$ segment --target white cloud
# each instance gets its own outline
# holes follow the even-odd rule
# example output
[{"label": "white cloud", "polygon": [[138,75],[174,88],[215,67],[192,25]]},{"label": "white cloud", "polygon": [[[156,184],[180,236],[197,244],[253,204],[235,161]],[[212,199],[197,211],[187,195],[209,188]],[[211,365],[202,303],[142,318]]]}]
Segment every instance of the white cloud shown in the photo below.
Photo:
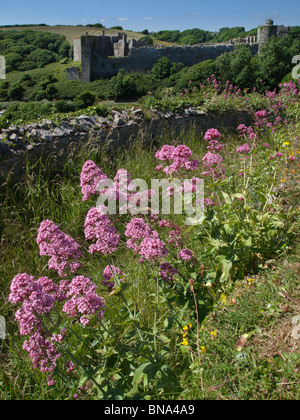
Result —
[{"label": "white cloud", "polygon": [[154,18],[152,17],[145,17],[142,19],[147,20],[151,20]]},{"label": "white cloud", "polygon": [[126,17],[118,17],[117,20],[120,21],[126,21],[129,19]]},{"label": "white cloud", "polygon": [[193,12],[189,13],[185,13],[184,16],[189,17],[193,17],[198,16],[201,14],[198,12]]}]

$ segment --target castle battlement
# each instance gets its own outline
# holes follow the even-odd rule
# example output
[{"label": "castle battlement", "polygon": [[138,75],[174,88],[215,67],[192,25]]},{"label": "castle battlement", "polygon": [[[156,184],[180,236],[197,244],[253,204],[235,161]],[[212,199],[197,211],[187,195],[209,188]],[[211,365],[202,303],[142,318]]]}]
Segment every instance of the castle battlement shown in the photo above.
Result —
[{"label": "castle battlement", "polygon": [[[270,37],[275,36],[288,35],[288,27],[274,25],[272,20],[268,18],[263,26],[258,26],[258,35],[244,38],[233,39],[228,42],[221,44],[203,44],[192,46],[176,46],[172,47],[156,46],[148,47],[141,41],[134,39],[128,42],[126,34],[120,33],[110,36],[105,35],[105,31],[100,35],[90,35],[87,33],[83,36],[74,38],[74,61],[81,62],[82,69],[81,74],[81,78],[82,82],[88,82],[103,77],[110,77],[117,74],[120,69],[124,69],[128,73],[149,71],[160,57],[168,57],[170,61],[176,63],[180,62],[187,66],[191,66],[209,59],[213,60],[223,53],[233,51],[235,44],[249,44],[253,55],[258,53],[259,49]],[[77,80],[80,78],[79,73],[68,69],[67,76],[69,80]]]}]

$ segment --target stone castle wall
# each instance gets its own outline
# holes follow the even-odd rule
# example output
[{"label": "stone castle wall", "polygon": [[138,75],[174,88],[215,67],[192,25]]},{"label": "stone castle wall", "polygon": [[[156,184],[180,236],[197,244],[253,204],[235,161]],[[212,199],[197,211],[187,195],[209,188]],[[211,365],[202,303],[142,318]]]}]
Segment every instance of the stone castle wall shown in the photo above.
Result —
[{"label": "stone castle wall", "polygon": [[[191,46],[164,47],[158,48],[143,46],[140,41],[132,40],[129,43],[125,34],[118,33],[112,36],[106,36],[104,32],[99,36],[92,36],[87,34],[74,40],[74,61],[81,61],[82,70],[81,75],[82,82],[87,82],[101,78],[111,77],[117,74],[120,69],[124,69],[126,73],[143,72],[150,71],[159,58],[168,57],[172,63],[181,63],[189,67],[209,59],[215,60],[219,56],[226,52],[233,51],[236,44],[249,44],[253,55],[257,54],[260,48],[272,36],[279,36],[288,34],[288,28],[283,26],[278,26],[274,25],[272,19],[267,19],[264,26],[258,26],[258,37],[251,37],[234,39],[229,42],[222,44],[207,44]],[[71,69],[68,72],[67,76],[69,80],[77,80],[81,77]]]},{"label": "stone castle wall", "polygon": [[[88,76],[83,76],[82,81],[86,81],[113,76],[117,74],[120,69],[124,69],[126,73],[143,72],[150,71],[159,58],[166,57],[173,63],[179,62],[189,67],[209,59],[214,60],[223,53],[233,51],[235,45],[217,45],[215,46],[174,47],[163,48],[159,49],[154,47],[134,48],[130,49],[130,55],[123,57],[114,57],[112,58],[104,57],[94,52],[91,58],[88,54],[83,54],[82,69],[89,68],[90,70]],[[258,48],[256,45],[251,47],[252,53],[256,55]]]}]

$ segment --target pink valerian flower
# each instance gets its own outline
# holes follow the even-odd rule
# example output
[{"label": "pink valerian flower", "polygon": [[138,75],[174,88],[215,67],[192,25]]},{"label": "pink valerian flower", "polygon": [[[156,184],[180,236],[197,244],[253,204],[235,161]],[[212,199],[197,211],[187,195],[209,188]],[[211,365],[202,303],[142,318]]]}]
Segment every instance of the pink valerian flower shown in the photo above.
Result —
[{"label": "pink valerian flower", "polygon": [[138,253],[146,259],[154,259],[166,255],[167,251],[164,246],[165,246],[164,242],[160,240],[156,231],[151,229],[151,227],[140,218],[133,218],[127,225],[125,235],[130,238],[126,243],[127,247],[133,249],[134,253]]},{"label": "pink valerian flower", "polygon": [[42,256],[47,256],[51,257],[48,263],[48,268],[57,270],[59,276],[63,277],[67,275],[65,271],[68,269],[73,273],[82,266],[78,261],[83,255],[77,242],[63,232],[51,221],[45,219],[41,224],[38,230],[38,234],[36,242],[39,246],[40,254]]},{"label": "pink valerian flower", "polygon": [[294,156],[288,156],[288,160],[291,162],[295,161],[296,159],[296,157]]},{"label": "pink valerian flower", "polygon": [[101,194],[97,189],[99,182],[104,179],[107,179],[107,177],[93,161],[89,160],[83,166],[82,171],[80,177],[80,184],[82,191],[83,196],[82,201],[86,201],[92,196],[96,194]]},{"label": "pink valerian flower", "polygon": [[278,154],[277,152],[275,156],[280,158],[281,157],[283,156],[283,153],[278,152]]},{"label": "pink valerian flower", "polygon": [[192,259],[194,254],[193,253],[191,250],[187,249],[185,249],[181,250],[178,254],[178,258],[184,261],[188,261]]},{"label": "pink valerian flower", "polygon": [[42,373],[49,372],[53,372],[57,364],[57,360],[62,356],[57,350],[54,344],[46,338],[38,331],[32,334],[30,338],[24,342],[23,346],[23,350],[26,350],[29,354],[32,360],[33,366],[34,368],[38,368]]},{"label": "pink valerian flower", "polygon": [[248,143],[243,145],[242,145],[237,148],[236,151],[238,153],[246,154],[250,152],[250,147]]},{"label": "pink valerian flower", "polygon": [[267,111],[265,110],[259,110],[261,111],[257,111],[255,114],[255,116],[257,119],[264,118],[267,116]]},{"label": "pink valerian flower", "polygon": [[9,298],[10,302],[15,303],[21,302],[30,296],[33,291],[39,290],[39,285],[34,281],[34,277],[30,276],[25,273],[21,274],[19,274],[15,276],[11,283],[10,289],[11,291]]},{"label": "pink valerian flower", "polygon": [[193,153],[187,146],[183,145],[178,145],[173,152],[172,157],[173,160],[181,159],[188,160],[193,154]]},{"label": "pink valerian flower", "polygon": [[171,221],[163,220],[162,219],[159,223],[159,227],[162,228],[167,228],[172,229],[169,231],[168,242],[169,244],[174,246],[177,247],[181,245],[182,241],[182,236],[181,227],[179,226],[175,223]]},{"label": "pink valerian flower", "polygon": [[59,291],[59,286],[55,284],[52,280],[46,277],[42,277],[36,281],[33,277],[24,273],[16,275],[11,282],[9,300],[13,303],[22,303],[22,307],[16,312],[15,317],[16,321],[18,321],[21,335],[26,335],[30,333],[34,330],[40,330],[41,326],[40,322],[37,316],[49,313],[54,306],[56,299],[61,298],[61,294]]},{"label": "pink valerian flower", "polygon": [[204,140],[208,141],[213,140],[215,140],[222,137],[221,133],[216,129],[212,128],[212,129],[207,130],[204,136]]},{"label": "pink valerian flower", "polygon": [[141,243],[140,248],[139,254],[143,256],[144,258],[148,260],[152,260],[157,259],[157,258],[166,256],[168,252],[166,248],[165,247],[165,243],[157,237],[145,237]]},{"label": "pink valerian flower", "polygon": [[97,242],[89,246],[89,252],[92,253],[99,252],[103,254],[111,254],[116,251],[118,246],[119,240],[120,235],[118,235],[117,231],[112,225],[110,218],[106,214],[102,213],[101,209],[95,207],[95,208],[90,209],[87,215],[84,226],[85,238],[87,240],[94,240]]},{"label": "pink valerian flower", "polygon": [[160,276],[163,280],[167,282],[171,282],[176,274],[179,272],[172,266],[167,262],[164,263],[160,265]]},{"label": "pink valerian flower", "polygon": [[220,151],[222,150],[224,146],[221,144],[216,140],[210,140],[209,142],[209,146],[207,146],[207,150],[214,151]]},{"label": "pink valerian flower", "polygon": [[221,177],[225,175],[225,171],[224,166],[222,163],[224,158],[220,155],[221,154],[208,152],[203,158],[202,160],[203,162],[203,166],[205,170],[205,171],[201,174],[205,176],[207,175],[212,177],[217,178]]},{"label": "pink valerian flower", "polygon": [[155,170],[159,171],[159,172],[163,170],[164,168],[164,166],[163,165],[159,165],[157,166],[156,166]]},{"label": "pink valerian flower", "polygon": [[204,204],[206,207],[209,206],[213,206],[217,204],[218,203],[215,203],[212,199],[208,198],[204,198]]},{"label": "pink valerian flower", "polygon": [[[166,161],[170,164],[163,169],[163,170],[167,175],[171,175],[177,172],[181,169],[192,170],[196,170],[199,166],[199,162],[195,159],[189,160],[193,153],[188,147],[184,145],[180,145],[176,147],[174,146],[164,145],[161,150],[158,151],[155,155],[155,157],[163,161]],[[160,164],[156,169],[160,171],[162,170],[162,166]]]},{"label": "pink valerian flower", "polygon": [[169,161],[173,160],[173,153],[175,149],[175,146],[168,145],[164,145],[160,150],[156,152],[155,157],[160,160],[163,161]]},{"label": "pink valerian flower", "polygon": [[185,168],[188,170],[194,170],[198,169],[198,168],[200,164],[200,162],[198,160],[194,159],[193,160],[187,161],[185,163]]},{"label": "pink valerian flower", "polygon": [[75,317],[80,316],[79,322],[83,325],[88,325],[90,321],[89,315],[95,315],[99,318],[102,318],[104,313],[105,307],[105,303],[104,299],[98,296],[96,292],[96,286],[92,283],[90,279],[83,276],[76,276],[72,281],[69,287],[68,296],[70,299],[66,301],[62,309],[62,311],[70,317]]},{"label": "pink valerian flower", "polygon": [[270,146],[270,144],[269,143],[265,143],[262,145],[266,148],[269,148]]},{"label": "pink valerian flower", "polygon": [[247,133],[247,126],[244,124],[240,124],[237,129],[241,132],[239,133]]},{"label": "pink valerian flower", "polygon": [[203,157],[203,165],[210,168],[211,167],[220,165],[223,161],[223,157],[219,154],[216,154],[209,152]]},{"label": "pink valerian flower", "polygon": [[141,218],[134,218],[126,225],[125,235],[130,238],[135,239],[142,239],[146,236],[150,235],[152,231],[151,227]]},{"label": "pink valerian flower", "polygon": [[125,273],[118,268],[118,267],[107,265],[104,270],[103,273],[103,279],[102,284],[106,286],[110,289],[112,289],[115,285],[115,277],[116,277],[122,282],[124,281],[125,277]]},{"label": "pink valerian flower", "polygon": [[75,370],[75,366],[73,362],[71,361],[67,361],[65,364],[66,373],[69,375]]}]

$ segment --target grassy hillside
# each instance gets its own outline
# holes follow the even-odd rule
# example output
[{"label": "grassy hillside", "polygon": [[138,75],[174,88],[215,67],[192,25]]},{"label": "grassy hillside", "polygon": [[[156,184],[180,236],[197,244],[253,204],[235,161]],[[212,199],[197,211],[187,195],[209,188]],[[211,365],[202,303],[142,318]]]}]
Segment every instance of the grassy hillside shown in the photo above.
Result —
[{"label": "grassy hillside", "polygon": [[[80,26],[63,25],[47,26],[37,26],[39,25],[27,27],[26,26],[10,27],[1,27],[0,25],[0,30],[5,31],[12,30],[17,31],[21,31],[27,29],[43,32],[47,32],[61,35],[65,36],[67,40],[72,46],[74,38],[84,35],[88,32],[89,35],[102,35],[104,29],[106,35],[110,36],[120,32],[127,34],[128,40],[133,39],[138,39],[144,36],[143,34],[136,32],[125,30],[119,31],[115,29],[100,28]],[[162,40],[160,43],[164,43]],[[165,44],[170,44],[169,42]]]}]

